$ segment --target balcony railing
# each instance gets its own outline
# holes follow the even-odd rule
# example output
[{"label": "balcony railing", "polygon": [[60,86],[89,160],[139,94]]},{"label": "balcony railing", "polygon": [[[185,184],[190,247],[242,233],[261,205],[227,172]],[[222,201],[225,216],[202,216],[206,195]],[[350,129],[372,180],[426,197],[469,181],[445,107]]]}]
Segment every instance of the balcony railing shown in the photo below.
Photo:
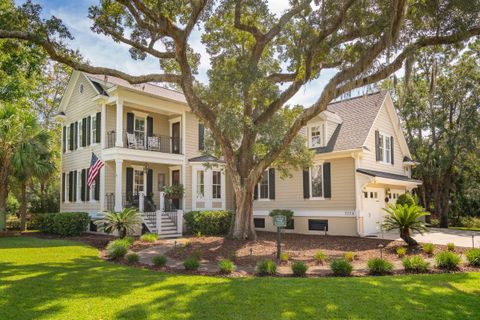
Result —
[{"label": "balcony railing", "polygon": [[[143,134],[135,133],[128,133],[127,131],[123,131],[123,147],[131,149],[153,151],[165,153],[181,154],[182,146],[181,142],[181,138],[172,137],[163,135],[154,135],[149,137]],[[113,129],[112,131],[107,132],[106,138],[107,138],[106,144],[106,148],[112,148],[116,146],[116,133]]]},{"label": "balcony railing", "polygon": [[[140,207],[139,203],[140,195],[137,193],[122,193],[122,204],[123,208],[134,208],[139,209]],[[144,202],[144,211],[149,211],[153,212],[160,209],[160,203],[154,200],[150,197],[145,197]],[[182,208],[181,201],[176,201],[179,203],[176,203],[170,199],[165,199],[164,206],[164,211],[175,211]],[[105,196],[105,207],[107,211],[113,211],[115,206],[115,193],[107,193]]]}]

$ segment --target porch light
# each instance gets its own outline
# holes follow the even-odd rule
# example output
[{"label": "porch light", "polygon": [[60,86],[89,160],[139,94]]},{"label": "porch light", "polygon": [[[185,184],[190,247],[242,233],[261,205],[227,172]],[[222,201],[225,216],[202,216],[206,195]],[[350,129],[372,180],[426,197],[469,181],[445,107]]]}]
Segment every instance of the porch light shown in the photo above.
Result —
[{"label": "porch light", "polygon": [[383,259],[383,250],[384,246],[383,244],[379,244],[378,247],[380,250],[380,258]]},{"label": "porch light", "polygon": [[148,163],[146,163],[145,162],[144,167],[143,169],[145,173],[148,173],[149,168],[150,170]]}]

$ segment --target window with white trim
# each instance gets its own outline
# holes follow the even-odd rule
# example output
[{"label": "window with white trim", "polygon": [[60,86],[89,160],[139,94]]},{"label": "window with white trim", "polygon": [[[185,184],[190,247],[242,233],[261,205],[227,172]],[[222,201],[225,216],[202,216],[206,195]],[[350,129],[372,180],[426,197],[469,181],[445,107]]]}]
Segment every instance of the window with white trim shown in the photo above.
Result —
[{"label": "window with white trim", "polygon": [[219,171],[212,171],[212,198],[215,199],[221,199],[221,172]]},{"label": "window with white trim", "polygon": [[315,147],[319,147],[323,146],[323,140],[325,124],[320,124],[310,127],[310,147],[314,148]]},{"label": "window with white trim", "polygon": [[258,197],[260,199],[269,199],[269,177],[268,170],[267,170],[263,172],[262,178],[258,185],[259,192]]},{"label": "window with white trim", "polygon": [[96,114],[91,116],[91,144],[92,144],[96,143],[97,139],[97,119]]},{"label": "window with white trim", "polygon": [[391,144],[391,136],[380,133],[379,136],[378,146],[379,150],[379,157],[380,155],[379,161],[382,162],[391,164],[392,162],[391,155],[391,151],[393,146]]},{"label": "window with white trim", "polygon": [[69,152],[70,150],[70,136],[71,134],[70,129],[70,125],[69,123],[66,127],[66,133],[65,148],[66,152]]},{"label": "window with white trim", "polygon": [[203,199],[205,194],[205,190],[204,175],[204,171],[202,170],[198,170],[197,173],[197,199]]},{"label": "window with white trim", "polygon": [[81,119],[78,123],[78,147],[81,148],[82,148],[83,134],[83,122]]},{"label": "window with white trim", "polygon": [[134,126],[134,133],[137,139],[137,140],[144,141],[145,139],[145,118],[141,117],[135,117]]},{"label": "window with white trim", "polygon": [[310,182],[311,198],[322,198],[324,189],[323,182],[323,165],[319,164],[321,165],[316,165],[310,168]]},{"label": "window with white trim", "polygon": [[144,170],[136,170],[135,168],[134,172],[133,187],[133,191],[136,195],[137,193],[145,191],[145,181],[144,183],[145,175]]}]

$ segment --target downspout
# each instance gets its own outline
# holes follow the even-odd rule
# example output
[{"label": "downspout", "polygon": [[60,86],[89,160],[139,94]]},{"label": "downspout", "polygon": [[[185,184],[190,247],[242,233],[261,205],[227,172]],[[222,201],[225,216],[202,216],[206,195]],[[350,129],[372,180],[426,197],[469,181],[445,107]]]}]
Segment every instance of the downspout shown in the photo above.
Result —
[{"label": "downspout", "polygon": [[360,184],[359,180],[357,176],[357,170],[359,167],[359,154],[356,154],[352,153],[352,157],[354,158],[354,164],[355,162],[354,171],[355,191],[355,212],[356,230],[357,236],[361,236],[360,229],[359,231],[360,211]]}]

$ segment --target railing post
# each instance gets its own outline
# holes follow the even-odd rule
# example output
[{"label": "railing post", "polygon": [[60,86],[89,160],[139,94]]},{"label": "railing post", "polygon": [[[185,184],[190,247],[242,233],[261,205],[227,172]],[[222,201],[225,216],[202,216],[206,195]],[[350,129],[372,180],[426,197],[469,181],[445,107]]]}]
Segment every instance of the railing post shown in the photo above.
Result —
[{"label": "railing post", "polygon": [[178,233],[182,235],[183,233],[183,210],[177,210],[177,233]]},{"label": "railing post", "polygon": [[139,194],[139,210],[140,212],[144,212],[144,200],[145,196],[143,191],[140,191]]},{"label": "railing post", "polygon": [[161,226],[162,216],[162,212],[161,210],[157,210],[156,213],[156,222],[157,234],[161,235]]},{"label": "railing post", "polygon": [[161,212],[164,212],[165,210],[165,192],[161,191],[160,194],[160,202],[159,204],[160,208],[159,208]]}]

